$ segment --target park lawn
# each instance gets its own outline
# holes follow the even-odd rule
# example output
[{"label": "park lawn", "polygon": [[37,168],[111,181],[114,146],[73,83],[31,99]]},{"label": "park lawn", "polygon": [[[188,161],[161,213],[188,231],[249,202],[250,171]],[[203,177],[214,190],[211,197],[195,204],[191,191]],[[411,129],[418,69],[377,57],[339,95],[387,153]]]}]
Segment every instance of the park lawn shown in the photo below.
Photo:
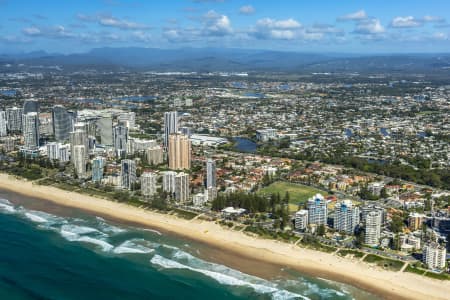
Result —
[{"label": "park lawn", "polygon": [[289,192],[290,199],[289,203],[292,204],[297,205],[300,203],[304,203],[311,197],[318,193],[320,193],[325,196],[326,196],[324,191],[312,187],[299,184],[278,181],[273,183],[268,186],[261,189],[256,193],[261,194],[272,194],[280,193],[280,197],[284,197],[286,192]]}]

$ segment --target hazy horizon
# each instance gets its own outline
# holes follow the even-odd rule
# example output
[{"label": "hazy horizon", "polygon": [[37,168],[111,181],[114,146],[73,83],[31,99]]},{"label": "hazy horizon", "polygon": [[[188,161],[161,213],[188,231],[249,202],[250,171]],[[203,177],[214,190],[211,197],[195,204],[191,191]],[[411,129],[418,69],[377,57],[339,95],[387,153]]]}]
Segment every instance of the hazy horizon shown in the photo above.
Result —
[{"label": "hazy horizon", "polygon": [[0,17],[3,21],[0,27],[0,53],[16,53],[42,50],[51,53],[82,53],[98,47],[146,47],[166,49],[191,48],[235,48],[316,53],[370,54],[413,53],[437,53],[448,52],[450,41],[450,3],[443,1],[408,1],[408,5],[399,2],[381,1],[322,1],[318,2],[286,1],[279,3],[268,1],[214,0],[177,0],[160,2],[109,0],[65,2],[49,1],[1,0],[0,5]]}]

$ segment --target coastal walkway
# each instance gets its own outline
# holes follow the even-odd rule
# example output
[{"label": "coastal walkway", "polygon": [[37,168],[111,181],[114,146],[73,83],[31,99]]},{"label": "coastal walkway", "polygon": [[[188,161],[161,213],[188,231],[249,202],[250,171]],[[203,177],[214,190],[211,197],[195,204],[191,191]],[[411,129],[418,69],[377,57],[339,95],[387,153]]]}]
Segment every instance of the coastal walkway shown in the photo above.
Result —
[{"label": "coastal walkway", "polygon": [[402,272],[408,267],[409,263],[410,262],[405,262],[405,263],[399,271],[400,272]]}]

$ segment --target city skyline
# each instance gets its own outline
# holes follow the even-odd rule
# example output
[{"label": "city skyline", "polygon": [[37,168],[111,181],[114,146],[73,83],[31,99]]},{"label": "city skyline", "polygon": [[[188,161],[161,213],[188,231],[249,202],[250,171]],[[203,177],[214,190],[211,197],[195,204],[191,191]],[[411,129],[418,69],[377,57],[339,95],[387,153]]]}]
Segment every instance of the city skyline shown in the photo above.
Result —
[{"label": "city skyline", "polygon": [[8,53],[44,50],[51,53],[57,52],[66,53],[81,52],[100,47],[196,48],[208,47],[239,48],[309,52],[369,53],[448,52],[450,28],[448,11],[450,4],[443,1],[409,1],[407,7],[401,3],[360,1],[348,1],[341,3],[322,1],[318,3],[287,1],[282,5],[269,2],[220,0],[216,1],[186,1],[148,2],[138,1],[100,0],[61,4],[55,1],[0,1],[0,17],[4,20],[0,29],[0,53]]}]

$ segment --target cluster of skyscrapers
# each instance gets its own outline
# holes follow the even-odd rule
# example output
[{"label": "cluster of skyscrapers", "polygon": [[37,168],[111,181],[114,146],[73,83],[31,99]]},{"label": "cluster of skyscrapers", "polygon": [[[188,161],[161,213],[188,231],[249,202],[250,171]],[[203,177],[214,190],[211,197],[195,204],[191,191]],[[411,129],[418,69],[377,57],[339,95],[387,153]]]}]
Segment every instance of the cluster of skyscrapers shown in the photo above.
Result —
[{"label": "cluster of skyscrapers", "polygon": [[[366,206],[361,209],[353,204],[351,200],[344,200],[336,203],[334,212],[333,227],[336,231],[344,233],[349,235],[354,234],[359,225],[364,225],[364,243],[368,245],[375,246],[379,245],[381,234],[381,227],[383,223],[383,216],[384,210],[380,207],[371,205]],[[310,226],[316,227],[322,225],[327,225],[328,214],[327,201],[321,194],[318,194],[308,200],[306,205],[306,209],[299,210],[295,215],[295,228],[299,230],[306,230]]]}]

